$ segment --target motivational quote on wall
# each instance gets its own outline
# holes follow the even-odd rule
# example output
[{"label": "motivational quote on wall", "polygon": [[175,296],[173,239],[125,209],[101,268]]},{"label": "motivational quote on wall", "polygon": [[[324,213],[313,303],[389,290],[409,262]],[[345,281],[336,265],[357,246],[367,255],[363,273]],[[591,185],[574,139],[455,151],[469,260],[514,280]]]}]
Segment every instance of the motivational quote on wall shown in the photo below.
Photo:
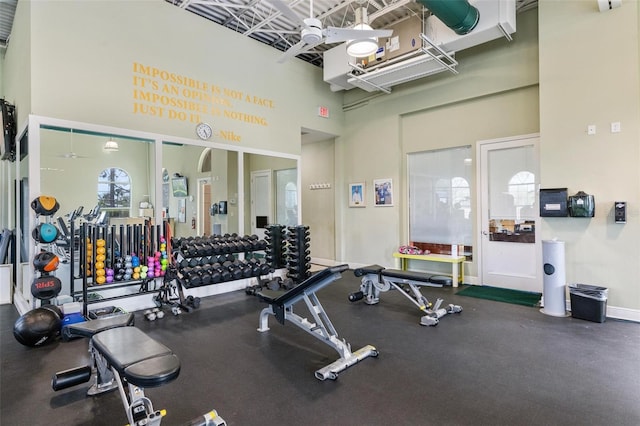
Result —
[{"label": "motivational quote on wall", "polygon": [[[275,109],[273,100],[242,91],[203,81],[181,74],[135,62],[133,62],[133,113],[166,119],[194,123],[200,123],[210,117],[228,119],[252,125],[268,127],[269,123],[263,115],[245,112],[241,109],[250,105],[252,110],[264,108],[269,109]],[[236,142],[241,142],[241,136],[232,131],[217,130],[216,135],[225,140]]]}]

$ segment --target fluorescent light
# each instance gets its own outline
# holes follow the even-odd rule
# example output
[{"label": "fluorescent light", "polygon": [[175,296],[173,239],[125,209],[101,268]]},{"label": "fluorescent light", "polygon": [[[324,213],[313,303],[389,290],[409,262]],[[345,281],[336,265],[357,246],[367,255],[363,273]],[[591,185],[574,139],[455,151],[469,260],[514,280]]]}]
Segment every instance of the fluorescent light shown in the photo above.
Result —
[{"label": "fluorescent light", "polygon": [[119,146],[117,142],[115,140],[111,139],[110,139],[105,143],[104,147],[104,150],[108,152],[114,152],[119,150]]},{"label": "fluorescent light", "polygon": [[[354,40],[350,40],[346,42],[347,49],[347,53],[351,56],[358,58],[363,57],[367,57],[376,53],[378,46],[377,37],[371,37],[369,38],[360,39]],[[354,29],[359,30],[372,30],[372,27],[367,24],[358,24],[354,26]]]}]

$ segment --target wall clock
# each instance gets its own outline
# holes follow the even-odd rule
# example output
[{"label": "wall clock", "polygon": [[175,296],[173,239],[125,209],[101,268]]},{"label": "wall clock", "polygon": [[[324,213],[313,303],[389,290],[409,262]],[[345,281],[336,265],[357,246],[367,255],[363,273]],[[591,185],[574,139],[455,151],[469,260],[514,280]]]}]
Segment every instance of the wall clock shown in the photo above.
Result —
[{"label": "wall clock", "polygon": [[209,124],[205,123],[199,123],[196,127],[196,133],[199,138],[203,140],[208,140],[212,135],[212,128]]}]

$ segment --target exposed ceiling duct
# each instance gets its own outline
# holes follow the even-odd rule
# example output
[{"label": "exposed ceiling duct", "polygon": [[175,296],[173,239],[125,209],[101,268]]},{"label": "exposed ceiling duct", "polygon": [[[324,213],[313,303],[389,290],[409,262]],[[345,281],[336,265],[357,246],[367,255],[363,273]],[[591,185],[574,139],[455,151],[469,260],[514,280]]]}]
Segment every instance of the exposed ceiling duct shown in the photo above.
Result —
[{"label": "exposed ceiling duct", "polygon": [[324,79],[330,86],[332,91],[347,90],[357,87],[369,92],[380,91],[388,94],[393,86],[441,72],[450,72],[457,75],[456,52],[500,38],[511,40],[511,35],[516,31],[516,0],[416,0],[420,5],[431,8],[422,16],[415,15],[395,26],[390,26],[394,31],[392,37],[380,40],[378,51],[369,58],[355,60],[347,55],[344,46],[340,45],[324,52]]},{"label": "exposed ceiling duct", "polygon": [[477,8],[473,6],[466,0],[449,0],[445,1],[439,0],[417,0],[417,2],[424,5],[428,10],[445,24],[459,35],[463,35],[472,31],[478,23],[480,14]]}]

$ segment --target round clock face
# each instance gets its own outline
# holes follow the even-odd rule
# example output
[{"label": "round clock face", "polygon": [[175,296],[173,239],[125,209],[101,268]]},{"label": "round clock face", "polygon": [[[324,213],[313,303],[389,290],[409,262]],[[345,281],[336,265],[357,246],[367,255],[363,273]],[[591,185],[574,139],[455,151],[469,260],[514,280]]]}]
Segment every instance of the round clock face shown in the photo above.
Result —
[{"label": "round clock face", "polygon": [[196,133],[198,137],[204,140],[205,140],[209,139],[212,135],[212,129],[210,125],[206,123],[199,123],[196,127]]}]

